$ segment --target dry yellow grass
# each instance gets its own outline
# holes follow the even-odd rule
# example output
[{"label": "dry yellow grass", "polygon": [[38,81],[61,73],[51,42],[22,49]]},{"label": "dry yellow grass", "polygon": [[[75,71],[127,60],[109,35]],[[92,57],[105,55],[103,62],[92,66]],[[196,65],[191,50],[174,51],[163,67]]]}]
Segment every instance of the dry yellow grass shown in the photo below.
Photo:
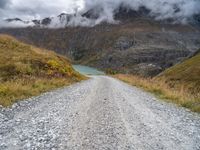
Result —
[{"label": "dry yellow grass", "polygon": [[56,89],[56,88],[69,85],[73,83],[74,82],[68,79],[52,79],[40,78],[42,79],[36,78],[38,79],[19,79],[5,82],[0,84],[0,105],[7,106],[9,106],[18,101],[27,98],[34,96],[36,96],[44,92],[46,92],[50,90]]},{"label": "dry yellow grass", "polygon": [[183,62],[176,65],[166,70],[162,73],[154,78],[144,78],[132,75],[116,75],[115,77],[126,82],[131,84],[135,86],[141,87],[146,90],[155,94],[161,98],[187,108],[191,109],[191,110],[196,112],[200,112],[200,50],[199,50],[194,57],[188,59]]},{"label": "dry yellow grass", "polygon": [[22,43],[11,37],[6,35],[0,35],[0,105],[9,106],[18,101],[33,96],[38,95],[42,93],[50,90],[77,82],[86,78],[75,71],[72,67],[68,59],[53,52],[42,49],[40,49],[30,45]]},{"label": "dry yellow grass", "polygon": [[151,92],[158,96],[160,98],[165,100],[169,102],[172,102],[184,107],[188,108],[193,111],[196,112],[200,112],[200,97],[199,93],[195,92],[191,92],[191,87],[190,90],[187,86],[181,85],[183,86],[178,86],[178,88],[171,87],[164,79],[161,80],[157,78],[151,79],[153,78],[145,78],[137,76],[132,75],[118,74],[119,75],[114,75],[114,77],[119,79],[134,86],[140,87],[149,92]]}]

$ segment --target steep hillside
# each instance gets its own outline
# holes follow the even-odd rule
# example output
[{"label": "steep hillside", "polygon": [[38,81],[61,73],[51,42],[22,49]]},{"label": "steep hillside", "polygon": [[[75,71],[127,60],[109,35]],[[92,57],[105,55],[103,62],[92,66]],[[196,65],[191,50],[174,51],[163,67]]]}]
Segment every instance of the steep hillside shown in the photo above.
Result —
[{"label": "steep hillside", "polygon": [[79,63],[97,67],[97,68],[105,70],[108,72],[113,71],[131,73],[147,76],[155,76],[167,68],[170,67],[197,50],[200,46],[200,34],[197,28],[187,25],[179,25],[165,24],[153,21],[147,18],[137,18],[133,20],[127,20],[116,25],[103,24],[93,27],[68,27],[64,29],[31,28],[1,29],[0,33],[10,34],[21,40],[40,47],[51,49],[72,59],[75,63]]},{"label": "steep hillside", "polygon": [[176,89],[180,89],[182,88],[186,90],[191,94],[192,94],[195,96],[196,96],[200,97],[200,50],[195,56],[187,60],[182,63],[176,65],[168,69],[158,76],[158,77],[155,78],[159,80],[164,80],[166,84],[167,84],[171,87]]},{"label": "steep hillside", "polygon": [[53,52],[41,49],[22,43],[11,37],[6,35],[0,35],[0,105],[7,106],[12,104],[20,99],[26,98],[49,90],[76,82],[85,78],[83,77],[73,70],[70,63],[67,59],[62,56],[58,55]]},{"label": "steep hillside", "polygon": [[168,69],[159,75],[154,78],[143,78],[139,76],[130,75],[124,74],[115,75],[114,77],[131,84],[135,86],[141,87],[148,91],[153,93],[162,98],[168,101],[175,103],[179,105],[190,109],[197,112],[200,112],[200,53],[196,53],[196,55],[188,59],[183,62],[172,67]]}]

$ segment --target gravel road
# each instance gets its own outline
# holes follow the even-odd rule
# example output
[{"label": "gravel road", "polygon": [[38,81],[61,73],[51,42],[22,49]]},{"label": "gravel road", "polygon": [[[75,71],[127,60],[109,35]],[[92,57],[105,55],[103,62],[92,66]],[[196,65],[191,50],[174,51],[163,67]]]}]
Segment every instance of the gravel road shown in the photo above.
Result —
[{"label": "gravel road", "polygon": [[150,94],[110,77],[102,76],[93,76],[90,80],[81,82],[74,85],[38,96],[16,104],[11,109],[0,108],[0,150],[76,150],[158,150],[162,149],[167,150],[200,150],[200,115],[164,102],[158,100]]}]

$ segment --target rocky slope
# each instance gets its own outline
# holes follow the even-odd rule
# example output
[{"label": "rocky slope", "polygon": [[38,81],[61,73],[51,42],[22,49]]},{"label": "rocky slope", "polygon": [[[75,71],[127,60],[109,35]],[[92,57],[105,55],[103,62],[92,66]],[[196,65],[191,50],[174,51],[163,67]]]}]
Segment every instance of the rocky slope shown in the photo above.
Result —
[{"label": "rocky slope", "polygon": [[[117,71],[118,72],[122,72],[133,73],[146,76],[153,76],[157,74],[195,52],[200,46],[200,35],[199,28],[194,25],[189,25],[173,24],[166,22],[154,21],[148,15],[148,10],[142,8],[138,11],[129,11],[121,9],[116,12],[115,18],[121,22],[118,24],[111,24],[105,23],[92,27],[70,27],[55,29],[31,27],[27,28],[8,28],[0,29],[0,33],[5,33],[10,34],[23,41],[42,47],[50,49],[69,57],[76,63],[80,63],[85,64],[103,69],[109,72]],[[82,15],[83,17],[90,18],[98,17],[91,10]],[[60,18],[66,17],[66,14],[61,14]]]}]

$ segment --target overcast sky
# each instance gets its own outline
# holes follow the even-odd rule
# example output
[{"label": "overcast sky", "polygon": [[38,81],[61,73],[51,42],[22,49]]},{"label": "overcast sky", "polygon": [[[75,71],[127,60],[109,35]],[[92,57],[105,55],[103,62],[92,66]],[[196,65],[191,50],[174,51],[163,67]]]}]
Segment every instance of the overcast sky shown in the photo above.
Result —
[{"label": "overcast sky", "polygon": [[[2,21],[2,19],[13,18],[17,17],[25,20],[34,19],[40,19],[46,17],[52,16],[56,16],[63,12],[70,13],[85,11],[92,8],[99,7],[103,8],[101,13],[100,11],[101,20],[105,20],[105,18],[112,21],[113,17],[113,11],[117,8],[122,4],[127,7],[136,10],[141,6],[144,6],[152,11],[150,12],[155,15],[159,19],[165,19],[171,17],[182,21],[186,20],[196,14],[200,13],[200,0],[0,0],[0,17]],[[175,11],[179,9],[179,12]]]},{"label": "overcast sky", "polygon": [[63,12],[72,13],[73,13],[73,11],[77,9],[81,9],[83,6],[83,1],[81,0],[0,0],[0,17],[5,19],[6,18],[12,18],[17,17],[25,19],[28,18],[33,18],[46,17],[54,15],[57,15]]}]

